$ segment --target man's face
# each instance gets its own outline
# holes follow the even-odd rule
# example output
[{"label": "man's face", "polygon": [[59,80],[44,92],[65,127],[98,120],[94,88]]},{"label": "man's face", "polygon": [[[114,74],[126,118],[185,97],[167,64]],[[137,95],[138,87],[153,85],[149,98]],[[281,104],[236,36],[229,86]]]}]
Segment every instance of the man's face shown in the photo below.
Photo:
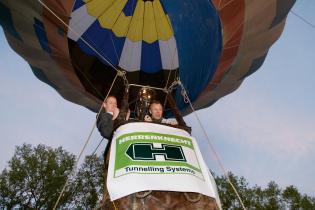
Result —
[{"label": "man's face", "polygon": [[107,99],[105,103],[106,107],[106,111],[109,112],[114,112],[114,111],[117,107],[117,102],[116,98],[112,97],[111,97],[107,98]]},{"label": "man's face", "polygon": [[157,119],[157,120],[161,118],[162,118],[163,113],[163,109],[161,105],[162,104],[157,104],[153,103],[152,105],[151,103],[150,109],[152,116],[152,118]]}]

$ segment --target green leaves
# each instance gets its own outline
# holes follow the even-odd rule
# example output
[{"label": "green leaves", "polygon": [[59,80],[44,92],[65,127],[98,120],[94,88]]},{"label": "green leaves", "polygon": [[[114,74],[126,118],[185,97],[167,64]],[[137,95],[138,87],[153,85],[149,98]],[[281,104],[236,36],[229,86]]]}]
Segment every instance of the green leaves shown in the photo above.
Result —
[{"label": "green leaves", "polygon": [[[311,210],[315,209],[315,199],[310,197],[306,195],[301,195],[295,187],[291,186],[287,187],[283,190],[279,187],[277,183],[273,182],[269,182],[265,190],[258,186],[250,187],[244,177],[238,177],[233,174],[229,171],[229,177],[231,181],[239,193],[247,209],[272,210],[280,210],[284,209],[297,210]],[[220,199],[222,204],[222,208],[225,209],[242,210],[237,198],[232,188],[224,176],[216,176],[215,178],[219,193]]]},{"label": "green leaves", "polygon": [[70,180],[69,184],[66,188],[65,192],[60,201],[58,208],[63,209],[93,209],[101,198],[103,193],[103,185],[104,181],[103,174],[103,159],[95,155],[86,157],[75,178],[70,174],[75,164],[75,156],[64,150],[60,147],[56,149],[42,145],[34,147],[28,144],[16,147],[15,153],[9,162],[7,168],[3,170],[0,176],[0,209],[4,208],[11,209],[18,207],[24,209],[52,209],[69,175]]},{"label": "green leaves", "polygon": [[[37,147],[33,147],[27,143],[19,147],[16,147],[15,154],[9,162],[8,167],[1,173],[0,180],[0,204],[8,207],[9,209],[17,205],[23,208],[40,209],[51,209],[53,206],[64,184],[74,165],[75,156],[65,151],[61,148],[53,149],[43,145],[38,145]],[[65,195],[61,201],[61,206],[67,202],[69,197],[72,193],[71,189],[66,191]]]},{"label": "green leaves", "polygon": [[87,156],[79,171],[78,170],[76,187],[77,193],[75,200],[76,206],[83,209],[93,209],[101,198],[103,194],[104,179],[103,172],[104,174],[103,162],[103,158],[93,155],[91,156]]}]

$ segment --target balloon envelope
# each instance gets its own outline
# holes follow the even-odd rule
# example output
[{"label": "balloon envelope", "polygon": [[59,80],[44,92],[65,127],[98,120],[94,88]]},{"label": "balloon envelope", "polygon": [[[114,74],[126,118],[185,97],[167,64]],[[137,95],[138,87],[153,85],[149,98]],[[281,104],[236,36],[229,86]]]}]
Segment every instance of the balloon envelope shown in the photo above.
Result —
[{"label": "balloon envelope", "polygon": [[[256,71],[263,63],[269,49],[282,33],[286,17],[295,1],[291,0],[250,1],[242,0],[130,0],[78,0],[74,1],[48,0],[43,1],[49,10],[37,1],[31,0],[0,0],[0,23],[12,48],[29,63],[35,75],[41,80],[56,89],[65,99],[84,106],[93,111],[97,111],[101,102],[108,91],[116,75],[115,69],[125,70],[128,81],[132,83],[164,88],[169,86],[176,78],[180,78],[187,91],[190,98],[196,109],[208,107],[224,96],[236,90],[245,78]],[[190,110],[177,89],[172,93],[176,100],[177,104],[184,114],[189,114]],[[119,77],[113,87],[111,94],[121,97],[124,89],[124,81]],[[165,95],[162,91],[156,95],[159,100],[164,101]],[[130,97],[135,99],[138,89],[133,89]]]}]

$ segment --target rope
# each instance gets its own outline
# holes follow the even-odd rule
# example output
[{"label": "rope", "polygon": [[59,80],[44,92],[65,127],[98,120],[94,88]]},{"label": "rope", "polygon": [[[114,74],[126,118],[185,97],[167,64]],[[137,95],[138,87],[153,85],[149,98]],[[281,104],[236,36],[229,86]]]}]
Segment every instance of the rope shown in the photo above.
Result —
[{"label": "rope", "polygon": [[[167,80],[165,87],[165,90],[167,88],[170,78],[171,73],[175,70],[169,70],[169,72]],[[174,50],[174,52],[172,56],[172,60],[171,65],[173,68],[174,64],[174,59],[177,51],[178,50]],[[169,42],[167,42],[169,51],[171,51],[170,48],[171,50]],[[175,48],[177,49],[177,47]]]},{"label": "rope", "polygon": [[211,140],[202,124],[200,119],[196,111],[193,106],[185,88],[183,84],[179,81],[179,85],[180,85],[182,89],[182,93],[184,93],[183,97],[185,97],[194,113],[202,130],[206,137],[208,141],[207,140],[208,145],[213,153],[225,177],[231,186],[237,197],[243,209],[246,210],[246,208],[237,190],[230,179],[226,170],[223,164],[219,155],[216,151],[214,147],[211,142]]},{"label": "rope", "polygon": [[[171,73],[177,70],[169,70],[167,81],[164,88],[167,89],[168,89],[168,84],[170,80]],[[174,65],[174,59],[177,51],[177,47],[176,45],[176,50],[174,50],[172,57],[171,63],[171,67],[175,66]],[[171,92],[167,93],[165,97],[164,104],[162,105],[164,105],[163,109],[166,105],[167,101],[167,94],[171,94],[169,93]],[[167,43],[169,51],[171,51],[170,45],[168,41]],[[176,78],[176,73],[174,77]],[[172,26],[171,27],[172,29]]]},{"label": "rope", "polygon": [[195,203],[201,200],[202,196],[203,195],[198,193],[198,196],[195,198],[191,198],[187,192],[184,192],[184,196],[185,196],[187,200],[193,203]]},{"label": "rope", "polygon": [[[100,113],[103,107],[103,104],[106,100],[118,76],[118,73],[117,73],[106,96],[98,112],[96,119],[92,128],[87,139],[76,160],[73,168],[71,172],[71,174],[76,172],[74,171],[76,170],[78,161],[80,160],[83,153],[87,146],[90,141],[92,135],[96,126],[96,123],[98,119]],[[65,190],[69,183],[69,177],[67,177],[67,179],[65,183],[53,208],[53,210],[57,210],[56,209],[59,203],[61,198],[63,195]]]},{"label": "rope", "polygon": [[231,0],[233,1],[230,1],[226,3],[222,6],[221,5],[222,1],[221,0],[219,6],[220,10],[222,9],[234,1],[236,0]]},{"label": "rope", "polygon": [[92,156],[95,154],[102,142],[103,142],[104,138],[103,137],[95,149],[92,154]]},{"label": "rope", "polygon": [[179,79],[180,78],[176,78],[173,82],[168,88],[168,91],[169,93],[174,89],[176,88],[174,87],[180,84]]},{"label": "rope", "polygon": [[138,192],[136,193],[136,197],[141,199],[146,197],[152,193],[152,190],[148,190],[150,191]]},{"label": "rope", "polygon": [[292,10],[290,12],[301,20],[305,23],[312,27],[314,29],[315,29],[315,25],[310,22],[298,14]]},{"label": "rope", "polygon": [[77,69],[80,74],[81,72],[81,74],[86,80],[90,86],[91,87],[93,88],[95,92],[100,98],[104,98],[103,94],[99,92],[99,91],[94,84],[93,84],[85,73],[86,72],[82,71],[81,67],[79,65],[78,66],[76,62],[72,61],[72,65]]},{"label": "rope", "polygon": [[[171,73],[175,70],[169,70],[168,78],[166,84],[164,88],[168,90],[168,92],[165,97],[164,104],[164,108],[166,106],[167,100],[167,94],[170,94],[171,93],[170,88],[170,86],[168,89],[168,85],[170,78]],[[176,80],[176,76],[175,74],[175,78],[172,84],[171,83],[171,87],[172,85]],[[173,59],[172,61],[172,67],[173,65]]]},{"label": "rope", "polygon": [[129,82],[126,76],[126,71],[119,71],[117,72],[118,76],[119,76],[123,78],[123,82],[125,87],[129,89]]},{"label": "rope", "polygon": [[119,62],[119,58],[118,55],[115,44],[114,43],[112,36],[112,33],[110,33],[110,36],[111,40],[114,50],[117,60],[117,62]]},{"label": "rope", "polygon": [[113,205],[115,210],[119,210],[118,209],[116,206],[114,201],[112,201]]},{"label": "rope", "polygon": [[113,65],[113,64],[102,55],[91,45],[74,30],[65,22],[53,11],[41,0],[38,0],[39,3],[44,7],[54,16],[64,25],[72,32],[78,36],[80,40],[81,40],[93,51],[102,59],[109,64],[109,66],[116,70],[117,71],[122,71],[118,69]]}]

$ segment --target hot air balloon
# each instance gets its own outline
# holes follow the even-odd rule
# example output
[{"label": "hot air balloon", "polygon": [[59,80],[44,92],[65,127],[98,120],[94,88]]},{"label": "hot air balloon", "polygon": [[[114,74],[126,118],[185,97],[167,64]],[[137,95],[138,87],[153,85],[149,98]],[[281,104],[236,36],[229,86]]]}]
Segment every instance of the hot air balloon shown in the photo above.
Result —
[{"label": "hot air balloon", "polygon": [[[196,110],[208,107],[224,96],[236,90],[246,78],[257,70],[263,63],[271,46],[282,33],[287,15],[296,0],[272,0],[266,1],[254,0],[250,1],[242,0],[109,0],[70,0],[66,1],[56,0],[0,0],[0,21],[10,46],[28,62],[37,78],[54,88],[65,99],[97,112],[107,92],[122,98],[126,84],[134,84],[135,89],[130,89],[129,98],[136,98],[138,93],[137,85],[155,87],[162,90],[155,95],[158,100],[165,101],[165,90],[169,90],[183,116],[193,112],[183,96],[178,81],[184,87],[189,99]],[[156,205],[156,209],[173,208],[164,206],[169,195],[153,191],[153,197],[157,195],[166,199],[159,204],[147,198],[145,206]],[[126,203],[133,203],[131,196],[119,204],[121,208]],[[183,195],[179,195],[177,201],[184,200]],[[201,203],[199,209],[206,209]]]}]

